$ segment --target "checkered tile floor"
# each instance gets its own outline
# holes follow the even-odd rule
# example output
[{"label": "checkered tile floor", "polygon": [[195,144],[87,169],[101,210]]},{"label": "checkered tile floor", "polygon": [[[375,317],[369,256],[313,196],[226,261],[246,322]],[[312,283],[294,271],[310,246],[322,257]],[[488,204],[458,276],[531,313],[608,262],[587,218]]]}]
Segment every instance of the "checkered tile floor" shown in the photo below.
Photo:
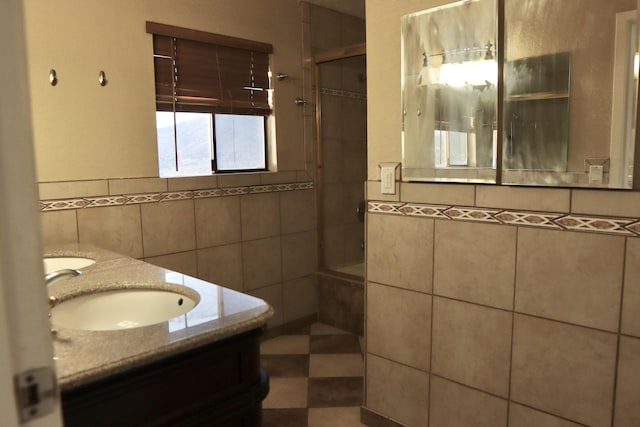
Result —
[{"label": "checkered tile floor", "polygon": [[360,408],[363,396],[363,362],[361,340],[358,336],[321,323],[315,323],[306,329],[291,335],[284,335],[264,341],[261,346],[261,358],[262,366],[270,375],[270,393],[263,402],[263,427],[358,427],[366,425],[360,423]]}]

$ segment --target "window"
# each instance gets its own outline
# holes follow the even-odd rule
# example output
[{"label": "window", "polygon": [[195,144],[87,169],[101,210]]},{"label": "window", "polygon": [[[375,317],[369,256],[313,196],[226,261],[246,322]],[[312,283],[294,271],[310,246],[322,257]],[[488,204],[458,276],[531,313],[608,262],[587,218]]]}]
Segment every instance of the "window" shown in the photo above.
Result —
[{"label": "window", "polygon": [[269,55],[273,50],[269,44],[149,22],[146,31],[153,34],[156,96],[156,115],[160,177],[205,175],[218,172],[258,171],[267,169],[267,130],[272,116],[269,62]]}]

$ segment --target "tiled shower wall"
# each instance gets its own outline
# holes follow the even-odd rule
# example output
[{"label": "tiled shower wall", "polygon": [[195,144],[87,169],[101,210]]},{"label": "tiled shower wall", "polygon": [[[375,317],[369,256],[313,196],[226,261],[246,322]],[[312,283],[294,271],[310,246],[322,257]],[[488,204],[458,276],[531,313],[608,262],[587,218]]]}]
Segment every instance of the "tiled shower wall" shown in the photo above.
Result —
[{"label": "tiled shower wall", "polygon": [[[317,147],[315,128],[316,112],[316,88],[323,98],[322,119],[323,134],[328,137],[324,152],[319,154],[323,161],[322,180],[315,181],[325,186],[325,200],[322,207],[327,238],[323,242],[323,256],[334,268],[350,261],[363,260],[361,245],[364,237],[364,225],[358,222],[355,212],[359,201],[363,200],[363,183],[366,178],[366,87],[364,60],[356,58],[349,61],[346,66],[341,65],[342,61],[322,65],[320,88],[315,87],[315,64],[312,57],[318,52],[337,49],[365,41],[365,20],[311,4],[303,2],[303,52],[305,77],[304,98],[315,102],[305,104],[305,139],[308,147]],[[327,274],[318,276],[318,314],[321,321],[357,334],[363,335],[364,290],[362,284]]]},{"label": "tiled shower wall", "polygon": [[628,427],[640,425],[640,234],[640,194],[630,192],[435,184],[401,184],[397,196],[381,196],[379,181],[368,184],[369,211],[367,217],[368,248],[366,395],[364,415],[371,425],[509,427],[560,426]]},{"label": "tiled shower wall", "polygon": [[[322,134],[321,149],[318,156],[322,164],[319,176],[322,216],[322,235],[320,243],[324,264],[321,268],[337,269],[346,265],[363,262],[364,253],[362,247],[364,236],[364,226],[358,220],[356,213],[359,203],[364,201],[363,183],[366,179],[366,61],[364,57],[356,57],[319,64],[318,87],[309,87],[309,96],[314,98],[319,90],[321,101],[321,120],[320,124]],[[303,19],[305,56],[328,50],[333,50],[365,42],[366,25],[363,19],[311,4],[303,3]],[[308,67],[309,82],[315,81],[315,68]],[[310,60],[309,65],[316,65]]]},{"label": "tiled shower wall", "polygon": [[40,184],[41,214],[44,245],[75,242],[92,244],[262,298],[274,307],[276,313],[269,326],[277,326],[317,313],[315,195],[310,177],[304,172],[293,172],[171,179],[160,178],[99,180]]},{"label": "tiled shower wall", "polygon": [[[364,78],[365,62],[363,58],[354,58],[324,65],[320,67],[323,87],[321,88],[322,110],[322,189],[322,236],[321,247],[325,268],[333,269],[364,262],[364,225],[359,220],[357,212],[360,203],[364,201],[363,183],[366,179],[366,93],[345,90],[327,89],[349,85],[346,81],[348,76],[353,85],[360,84],[364,88],[365,82],[358,79]],[[362,77],[358,78],[358,70]]]}]

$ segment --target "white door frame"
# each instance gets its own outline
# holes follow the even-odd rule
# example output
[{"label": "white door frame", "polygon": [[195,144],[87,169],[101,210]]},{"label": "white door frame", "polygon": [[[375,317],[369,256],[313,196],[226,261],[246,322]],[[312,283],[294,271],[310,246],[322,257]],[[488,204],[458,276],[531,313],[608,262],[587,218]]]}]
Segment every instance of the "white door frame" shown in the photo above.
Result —
[{"label": "white door frame", "polygon": [[[3,56],[0,69],[0,174],[0,426],[57,427],[62,426],[58,393],[56,389],[54,412],[21,424],[14,391],[14,375],[42,367],[54,376],[53,348],[48,315],[47,291],[44,285],[38,199],[35,171],[24,27],[24,18],[21,0],[0,0],[0,50]],[[43,70],[43,78],[47,78],[48,70]]]}]

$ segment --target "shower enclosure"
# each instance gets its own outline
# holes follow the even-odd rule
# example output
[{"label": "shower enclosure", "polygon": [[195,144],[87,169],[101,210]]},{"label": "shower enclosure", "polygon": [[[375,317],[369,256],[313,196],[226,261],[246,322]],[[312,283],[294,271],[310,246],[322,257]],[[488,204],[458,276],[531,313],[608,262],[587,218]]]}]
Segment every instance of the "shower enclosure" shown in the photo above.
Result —
[{"label": "shower enclosure", "polygon": [[[364,183],[366,179],[366,116],[367,112],[366,93],[366,65],[365,44],[361,44],[315,54],[314,58],[316,66],[316,83],[315,87],[317,159],[318,215],[320,317],[355,333],[361,333],[363,317],[363,295],[364,269],[364,222],[365,206]],[[322,303],[325,298],[331,303]]]}]

